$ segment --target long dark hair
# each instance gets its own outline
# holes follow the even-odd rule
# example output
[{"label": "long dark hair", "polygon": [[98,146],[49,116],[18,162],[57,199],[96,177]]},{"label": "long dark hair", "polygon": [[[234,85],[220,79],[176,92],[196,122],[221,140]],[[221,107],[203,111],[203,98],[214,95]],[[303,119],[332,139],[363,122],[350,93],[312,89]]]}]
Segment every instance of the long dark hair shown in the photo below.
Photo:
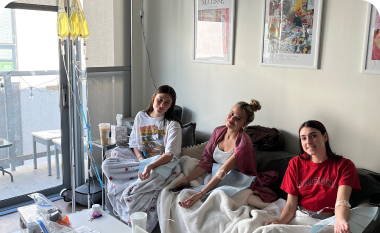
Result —
[{"label": "long dark hair", "polygon": [[174,89],[168,85],[163,85],[158,88],[153,95],[149,106],[143,111],[149,115],[153,112],[154,108],[153,107],[154,100],[157,94],[168,94],[171,96],[172,100],[172,102],[170,108],[165,112],[164,117],[165,120],[173,121],[173,120],[178,122],[181,126],[181,128],[183,127],[181,121],[174,115],[175,111],[176,95],[176,93]]},{"label": "long dark hair", "polygon": [[[325,127],[321,122],[314,120],[310,120],[305,122],[300,126],[299,131],[299,135],[301,130],[301,129],[305,127],[313,128],[319,130],[323,136],[326,132],[327,132]],[[334,160],[338,160],[342,158],[342,156],[338,155],[337,156],[334,152],[333,153],[329,144],[329,138],[327,138],[327,140],[325,143],[326,153],[328,157]],[[304,151],[301,143],[301,139],[299,136],[299,144],[300,152],[299,157],[304,160],[310,160],[311,156]],[[307,157],[301,156],[305,154],[307,155]]]}]

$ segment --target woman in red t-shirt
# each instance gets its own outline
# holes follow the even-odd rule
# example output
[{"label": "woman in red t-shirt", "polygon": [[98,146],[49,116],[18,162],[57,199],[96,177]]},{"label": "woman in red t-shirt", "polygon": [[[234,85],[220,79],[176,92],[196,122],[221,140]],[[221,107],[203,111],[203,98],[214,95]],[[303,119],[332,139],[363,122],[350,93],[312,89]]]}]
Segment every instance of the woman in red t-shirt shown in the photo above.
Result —
[{"label": "woman in red t-shirt", "polygon": [[352,191],[356,191],[360,190],[359,180],[355,166],[351,161],[333,153],[330,147],[327,132],[323,124],[319,121],[311,120],[302,124],[299,130],[299,137],[300,155],[294,158],[290,161],[280,189],[288,193],[287,203],[278,221],[265,223],[266,225],[273,224],[286,224],[293,218],[297,208],[306,213],[310,216],[321,219],[334,215],[334,209],[336,218],[334,229],[335,233],[347,233],[351,231],[348,222],[350,208],[349,199]]}]

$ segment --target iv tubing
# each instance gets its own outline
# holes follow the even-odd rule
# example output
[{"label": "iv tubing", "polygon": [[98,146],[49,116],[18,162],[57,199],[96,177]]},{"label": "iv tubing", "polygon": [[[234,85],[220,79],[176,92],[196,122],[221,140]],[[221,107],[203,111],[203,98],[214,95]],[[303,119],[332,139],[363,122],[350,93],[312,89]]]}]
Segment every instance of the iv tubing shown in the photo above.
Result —
[{"label": "iv tubing", "polygon": [[[91,134],[91,127],[88,126],[87,123],[86,119],[82,105],[81,103],[80,105],[82,112],[84,120],[86,125],[86,129],[90,130],[89,131],[89,140],[90,148],[90,152],[92,152]],[[99,181],[101,186],[104,187],[104,184],[103,184],[101,179],[97,168],[96,163],[97,162],[93,161],[96,173],[97,173],[98,179]]]},{"label": "iv tubing", "polygon": [[92,153],[92,149],[91,134],[91,127],[88,126],[84,112],[82,105],[81,103],[80,105],[82,112],[83,116],[86,126],[85,130],[86,129],[89,129],[89,138],[90,150]]}]

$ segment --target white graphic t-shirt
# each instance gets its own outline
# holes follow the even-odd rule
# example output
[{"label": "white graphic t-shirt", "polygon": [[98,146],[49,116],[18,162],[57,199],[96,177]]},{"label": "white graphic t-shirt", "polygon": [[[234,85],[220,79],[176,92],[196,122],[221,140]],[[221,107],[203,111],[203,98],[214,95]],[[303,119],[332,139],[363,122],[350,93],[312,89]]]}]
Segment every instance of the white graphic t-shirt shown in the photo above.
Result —
[{"label": "white graphic t-shirt", "polygon": [[180,125],[177,121],[172,121],[164,120],[164,116],[155,118],[150,117],[149,115],[141,111],[136,115],[132,131],[130,135],[129,146],[131,148],[138,148],[143,154],[145,158],[147,158],[166,153],[171,153],[178,158],[181,150],[182,138],[182,130]]}]

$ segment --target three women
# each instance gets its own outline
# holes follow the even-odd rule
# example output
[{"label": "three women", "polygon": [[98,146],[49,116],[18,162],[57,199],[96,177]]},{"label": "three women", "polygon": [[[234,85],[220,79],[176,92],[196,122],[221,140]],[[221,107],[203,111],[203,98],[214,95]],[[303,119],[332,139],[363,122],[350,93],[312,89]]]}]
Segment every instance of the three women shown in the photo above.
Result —
[{"label": "three women", "polygon": [[[308,121],[301,125],[299,132],[300,155],[290,160],[281,188],[288,193],[287,203],[278,221],[274,223],[270,222],[266,224],[286,224],[292,219],[297,208],[313,217],[320,218],[331,217],[335,213],[336,219],[335,232],[350,232],[348,221],[350,206],[348,201],[352,191],[361,190],[355,166],[351,161],[333,153],[330,147],[327,133],[323,124],[317,121]],[[254,112],[261,109],[260,103],[253,99],[250,104],[243,102],[238,102],[231,110],[225,120],[225,126],[216,127],[204,151],[202,159],[190,175],[178,183],[177,187],[186,185],[207,171],[211,171],[213,163],[219,163],[221,167],[216,174],[199,193],[193,195],[183,202],[179,202],[179,205],[185,208],[189,208],[204,195],[211,190],[224,178],[231,169],[236,169],[245,175],[252,176],[256,174],[256,167],[251,165],[256,163],[252,142],[243,130],[254,118]],[[161,86],[154,94],[148,108],[144,111],[137,113],[130,139],[130,145],[138,161],[157,155],[162,155],[159,159],[145,167],[145,171],[137,176],[142,180],[148,179],[153,168],[171,161],[173,157],[179,155],[181,147],[181,124],[174,116],[174,108],[176,97],[174,90],[169,86]]]}]

